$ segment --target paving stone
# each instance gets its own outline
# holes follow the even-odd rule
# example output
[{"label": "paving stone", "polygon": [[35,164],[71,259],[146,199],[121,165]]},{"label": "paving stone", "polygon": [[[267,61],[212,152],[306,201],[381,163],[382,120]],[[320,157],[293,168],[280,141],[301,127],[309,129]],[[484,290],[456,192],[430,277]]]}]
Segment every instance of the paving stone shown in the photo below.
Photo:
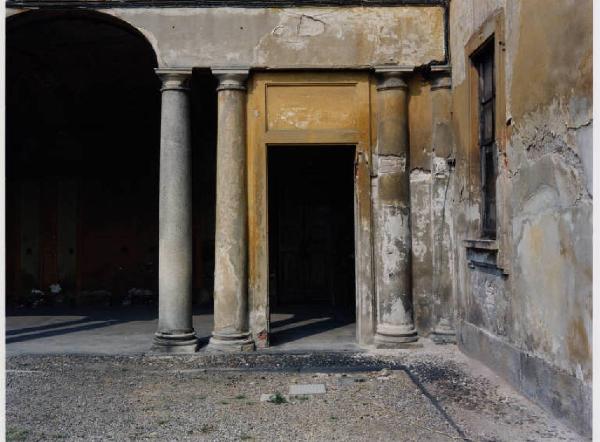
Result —
[{"label": "paving stone", "polygon": [[289,394],[290,396],[301,395],[322,394],[326,393],[325,384],[298,384],[294,385],[290,385]]}]

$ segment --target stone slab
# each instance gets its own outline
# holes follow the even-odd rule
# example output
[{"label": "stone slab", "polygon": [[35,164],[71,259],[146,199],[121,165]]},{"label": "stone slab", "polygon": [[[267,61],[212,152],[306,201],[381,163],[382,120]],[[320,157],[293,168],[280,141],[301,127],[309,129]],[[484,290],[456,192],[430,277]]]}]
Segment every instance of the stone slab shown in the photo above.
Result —
[{"label": "stone slab", "polygon": [[318,394],[322,394],[326,393],[325,384],[296,384],[290,385],[289,394],[290,396],[307,395]]}]

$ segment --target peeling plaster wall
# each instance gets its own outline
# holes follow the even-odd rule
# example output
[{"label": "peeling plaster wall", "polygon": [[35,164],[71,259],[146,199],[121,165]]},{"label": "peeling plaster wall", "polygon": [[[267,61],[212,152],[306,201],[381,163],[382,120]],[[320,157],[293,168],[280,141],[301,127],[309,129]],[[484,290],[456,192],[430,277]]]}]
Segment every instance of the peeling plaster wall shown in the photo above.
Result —
[{"label": "peeling plaster wall", "polygon": [[443,316],[452,325],[453,300],[451,300],[453,255],[452,250],[453,239],[451,210],[453,206],[453,170],[447,163],[453,154],[452,137],[450,125],[450,94],[446,92],[431,92],[431,79],[416,74],[409,83],[410,181],[412,252],[412,289],[415,325],[420,335],[426,336],[437,329]]},{"label": "peeling plaster wall", "polygon": [[526,394],[587,435],[591,431],[592,324],[592,2],[588,0],[453,0],[450,5],[450,40],[453,80],[453,125],[456,142],[457,175],[454,233],[459,240],[474,239],[479,223],[479,206],[469,202],[469,174],[478,173],[478,165],[469,166],[469,91],[465,45],[481,25],[499,10],[504,12],[506,134],[505,149],[499,155],[498,198],[499,250],[498,269],[486,270],[479,266],[469,266],[467,251],[460,240],[455,250],[460,345],[466,352],[487,362]]},{"label": "peeling plaster wall", "polygon": [[419,66],[435,60],[443,61],[445,57],[444,40],[444,10],[440,7],[372,7],[326,8],[313,8],[254,9],[248,8],[201,8],[111,9],[104,11],[131,24],[142,32],[153,46],[157,54],[160,66],[188,66],[201,67],[231,65],[269,68],[307,66],[320,67],[353,67],[392,64],[407,66]]},{"label": "peeling plaster wall", "polygon": [[431,317],[432,313],[432,244],[431,211],[431,102],[428,82],[420,76],[415,76],[409,83],[409,121],[410,143],[410,188],[411,210],[412,260],[412,287],[415,327],[421,335],[426,335],[431,331],[432,325]]}]

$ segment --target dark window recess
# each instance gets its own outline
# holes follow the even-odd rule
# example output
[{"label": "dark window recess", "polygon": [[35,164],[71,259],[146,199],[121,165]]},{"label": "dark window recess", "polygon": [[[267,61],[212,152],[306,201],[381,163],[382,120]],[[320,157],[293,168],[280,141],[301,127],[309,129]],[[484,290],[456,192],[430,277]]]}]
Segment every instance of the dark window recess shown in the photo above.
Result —
[{"label": "dark window recess", "polygon": [[493,39],[481,49],[474,60],[478,72],[479,84],[479,139],[481,174],[482,202],[482,234],[484,238],[495,239],[497,227],[496,200],[497,152],[495,141],[495,89],[494,66],[494,44]]}]

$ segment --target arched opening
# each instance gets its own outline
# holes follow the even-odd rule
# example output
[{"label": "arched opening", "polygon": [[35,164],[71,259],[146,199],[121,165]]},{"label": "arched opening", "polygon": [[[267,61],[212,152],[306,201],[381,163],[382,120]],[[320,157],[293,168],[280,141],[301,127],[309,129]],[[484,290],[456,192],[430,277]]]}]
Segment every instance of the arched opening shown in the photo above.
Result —
[{"label": "arched opening", "polygon": [[160,84],[153,71],[156,66],[156,57],[151,46],[136,30],[104,14],[92,13],[41,13],[33,12],[14,17],[8,22],[7,41],[7,123],[6,127],[8,240],[7,306],[34,306],[39,303],[92,304],[117,304],[133,294],[152,296],[156,293],[157,258],[157,210],[159,137],[160,125]]},{"label": "arched opening", "polygon": [[[8,344],[20,343],[8,352],[97,352],[146,351],[156,329],[158,286],[158,223],[161,104],[160,81],[154,71],[158,59],[147,39],[132,26],[111,16],[91,11],[33,11],[16,15],[7,20],[6,142],[7,262],[6,285]],[[212,328],[211,314],[214,259],[216,124],[216,80],[208,70],[194,69],[192,78],[191,105],[193,192],[193,298],[196,305],[194,321],[198,336],[206,339]],[[91,329],[95,339],[88,339]]]},{"label": "arched opening", "polygon": [[121,305],[132,297],[156,297],[157,276],[159,136],[160,126],[160,83],[153,71],[157,64],[153,48],[138,31],[117,19],[95,12],[28,12],[12,17],[7,24],[6,129],[7,185],[7,306],[24,308],[45,304],[84,305]]}]

